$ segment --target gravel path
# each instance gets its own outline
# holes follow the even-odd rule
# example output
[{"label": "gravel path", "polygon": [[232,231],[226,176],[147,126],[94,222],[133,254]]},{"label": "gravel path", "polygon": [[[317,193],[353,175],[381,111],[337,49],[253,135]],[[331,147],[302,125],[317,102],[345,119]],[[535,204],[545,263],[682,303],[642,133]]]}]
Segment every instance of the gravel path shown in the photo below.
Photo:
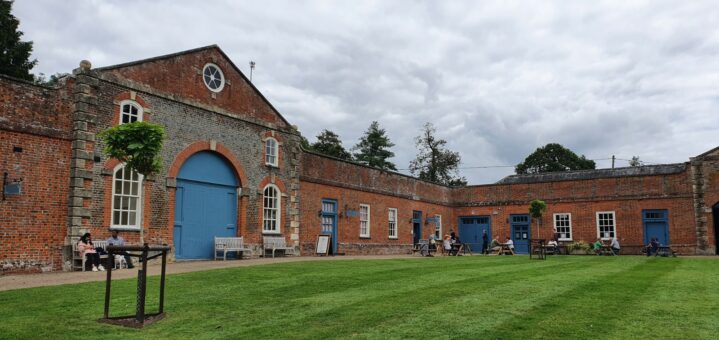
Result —
[{"label": "gravel path", "polygon": [[[172,274],[201,271],[225,268],[243,267],[279,263],[310,261],[366,260],[413,258],[409,255],[386,255],[384,256],[349,256],[327,257],[294,257],[264,258],[240,260],[216,261],[182,261],[167,264],[167,274]],[[46,273],[19,275],[10,275],[0,276],[0,291],[46,286],[81,283],[106,280],[106,272],[53,272]],[[136,277],[139,266],[136,264],[134,269],[113,270],[113,279],[120,279]],[[159,263],[151,263],[148,267],[148,276],[160,275],[161,267]]]}]

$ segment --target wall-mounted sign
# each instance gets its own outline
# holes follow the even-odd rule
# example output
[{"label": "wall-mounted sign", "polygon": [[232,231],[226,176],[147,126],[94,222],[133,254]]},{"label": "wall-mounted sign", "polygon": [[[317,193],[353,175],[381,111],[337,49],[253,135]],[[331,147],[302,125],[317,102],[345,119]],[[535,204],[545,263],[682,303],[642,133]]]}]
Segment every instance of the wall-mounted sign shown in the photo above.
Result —
[{"label": "wall-mounted sign", "polygon": [[4,194],[8,196],[16,195],[20,195],[22,193],[21,186],[22,188],[21,183],[10,183],[4,185]]},{"label": "wall-mounted sign", "polygon": [[359,216],[359,212],[356,210],[352,210],[350,209],[345,211],[345,216],[348,217],[357,217]]}]

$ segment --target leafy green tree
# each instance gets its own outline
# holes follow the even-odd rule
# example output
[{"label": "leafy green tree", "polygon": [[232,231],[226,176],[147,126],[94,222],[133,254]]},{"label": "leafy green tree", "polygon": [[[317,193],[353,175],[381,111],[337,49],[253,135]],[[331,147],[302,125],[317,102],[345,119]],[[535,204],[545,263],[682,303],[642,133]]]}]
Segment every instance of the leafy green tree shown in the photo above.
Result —
[{"label": "leafy green tree", "polygon": [[386,170],[397,170],[394,163],[387,161],[388,158],[394,157],[394,153],[388,149],[394,146],[387,136],[385,130],[380,128],[377,121],[373,121],[360,139],[359,143],[352,148],[358,152],[353,153],[355,160],[363,164],[373,167]]},{"label": "leafy green tree", "polygon": [[596,165],[594,161],[586,159],[585,155],[579,156],[570,150],[557,143],[551,143],[538,149],[527,157],[523,162],[518,164],[515,168],[516,174],[526,174],[552,172],[575,170],[595,169]]},{"label": "leafy green tree", "polygon": [[300,136],[300,144],[303,149],[311,151],[312,150],[312,146],[308,140],[304,136]]},{"label": "leafy green tree", "polygon": [[451,186],[463,186],[467,184],[466,179],[459,176],[459,167],[461,160],[459,153],[445,149],[446,141],[435,137],[436,129],[431,123],[426,123],[423,128],[420,136],[415,137],[415,142],[419,152],[416,158],[410,162],[410,172],[421,179]]},{"label": "leafy green tree", "polygon": [[162,164],[162,160],[160,156],[165,136],[164,128],[159,125],[146,122],[134,122],[115,126],[103,131],[99,135],[100,139],[104,142],[104,153],[109,157],[114,158],[127,165],[126,167],[139,173],[146,176],[154,174],[160,171]]},{"label": "leafy green tree", "polygon": [[30,60],[33,46],[32,40],[25,42],[20,40],[23,33],[18,30],[19,21],[10,12],[14,1],[0,0],[0,74],[6,75],[30,81],[34,80],[30,71],[36,64],[38,60]]},{"label": "leafy green tree", "polygon": [[317,137],[317,141],[311,145],[311,150],[330,156],[346,160],[352,160],[352,155],[343,147],[338,135],[331,131],[324,129]]},{"label": "leafy green tree", "polygon": [[50,86],[54,86],[58,84],[61,78],[66,76],[69,74],[62,73],[58,73],[51,75],[48,77],[43,73],[38,74],[40,75],[35,76],[33,81],[37,84],[41,85]]}]

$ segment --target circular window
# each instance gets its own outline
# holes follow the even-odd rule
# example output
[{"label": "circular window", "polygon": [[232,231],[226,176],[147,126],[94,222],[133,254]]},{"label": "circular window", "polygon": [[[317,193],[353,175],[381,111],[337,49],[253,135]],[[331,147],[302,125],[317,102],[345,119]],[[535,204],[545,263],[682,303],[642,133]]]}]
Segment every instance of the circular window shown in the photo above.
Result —
[{"label": "circular window", "polygon": [[203,79],[205,84],[211,91],[216,92],[220,92],[223,88],[225,84],[224,76],[221,70],[218,66],[214,64],[209,63],[204,66],[203,73]]}]

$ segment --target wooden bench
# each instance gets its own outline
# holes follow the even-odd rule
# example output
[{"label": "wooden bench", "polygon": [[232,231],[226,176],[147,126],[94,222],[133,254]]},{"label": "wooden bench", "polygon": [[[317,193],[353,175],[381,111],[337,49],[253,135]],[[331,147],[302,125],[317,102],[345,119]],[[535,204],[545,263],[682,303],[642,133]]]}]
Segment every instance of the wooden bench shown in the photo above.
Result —
[{"label": "wooden bench", "polygon": [[237,252],[239,258],[242,258],[245,252],[249,252],[251,257],[253,253],[251,249],[244,246],[243,237],[215,237],[214,248],[215,260],[219,259],[218,252],[222,252],[223,254],[222,258],[226,261],[228,252]]},{"label": "wooden bench", "polygon": [[[72,244],[73,260],[73,268],[77,269],[81,268],[82,271],[86,271],[86,256],[79,252],[78,245],[79,239],[74,239]],[[107,240],[102,240],[100,241],[92,241],[95,248],[101,248],[106,249],[107,245]],[[103,260],[108,258],[108,254],[100,255],[101,265]]]},{"label": "wooden bench", "polygon": [[287,246],[284,236],[263,236],[263,248],[264,252],[270,250],[274,259],[275,255],[275,251],[279,250],[283,251],[286,256],[289,252],[295,255],[295,248],[292,246]]}]

